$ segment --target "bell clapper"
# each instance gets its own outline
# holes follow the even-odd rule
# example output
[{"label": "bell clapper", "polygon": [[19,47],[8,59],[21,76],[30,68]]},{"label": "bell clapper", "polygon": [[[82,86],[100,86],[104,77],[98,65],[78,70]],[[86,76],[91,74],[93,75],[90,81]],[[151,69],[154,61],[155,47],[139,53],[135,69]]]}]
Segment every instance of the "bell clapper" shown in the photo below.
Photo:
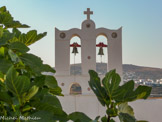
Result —
[{"label": "bell clapper", "polygon": [[[74,75],[75,77],[75,61],[76,53],[74,53],[74,73],[73,71]],[[74,80],[75,82],[75,79]]]},{"label": "bell clapper", "polygon": [[74,54],[74,82],[75,80],[75,57],[78,52],[78,51],[77,47],[81,47],[81,45],[80,45],[76,42],[75,42],[69,46],[72,47],[73,47],[72,53]]},{"label": "bell clapper", "polygon": [[102,55],[100,55],[101,57],[101,64],[102,62]]}]

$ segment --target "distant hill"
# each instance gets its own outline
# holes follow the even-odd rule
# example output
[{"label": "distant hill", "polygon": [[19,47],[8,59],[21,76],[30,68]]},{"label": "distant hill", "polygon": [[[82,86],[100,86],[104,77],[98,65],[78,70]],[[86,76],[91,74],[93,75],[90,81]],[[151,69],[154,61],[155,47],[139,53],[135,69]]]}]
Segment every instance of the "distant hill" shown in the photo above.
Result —
[{"label": "distant hill", "polygon": [[[150,67],[139,66],[127,64],[123,64],[123,74],[129,73],[133,73],[136,78],[141,79],[162,79],[162,69],[158,68],[154,68]],[[105,63],[97,63],[96,70],[99,74],[105,74],[107,71],[107,64]],[[71,67],[71,74],[81,74],[81,64],[72,64]]]},{"label": "distant hill", "polygon": [[147,67],[141,66],[132,65],[124,64],[123,67],[123,71],[124,73],[129,72],[134,72],[136,76],[140,79],[151,79],[155,80],[156,79],[162,79],[162,69],[158,68]]}]

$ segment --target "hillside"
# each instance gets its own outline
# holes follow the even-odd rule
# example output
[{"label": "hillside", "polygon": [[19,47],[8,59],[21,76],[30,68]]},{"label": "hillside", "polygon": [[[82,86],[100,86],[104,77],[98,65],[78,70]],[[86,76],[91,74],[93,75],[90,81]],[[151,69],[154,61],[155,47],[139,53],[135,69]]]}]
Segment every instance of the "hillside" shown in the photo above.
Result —
[{"label": "hillside", "polygon": [[158,68],[145,67],[141,66],[132,65],[124,64],[123,67],[123,71],[124,73],[129,72],[134,72],[136,76],[140,79],[155,79],[153,80],[157,79],[161,79],[162,77],[162,69]]},{"label": "hillside", "polygon": [[[123,64],[123,73],[126,78],[128,76],[125,76],[125,74],[129,73],[133,73],[134,74],[132,78],[135,78],[133,77],[140,79],[162,79],[162,69],[158,68],[145,67],[141,66],[131,65],[127,64]],[[97,63],[96,69],[98,73],[103,74],[105,74],[107,71],[107,64],[105,63]],[[75,64],[75,68],[74,65],[71,65],[71,74],[81,74],[81,64]]]}]

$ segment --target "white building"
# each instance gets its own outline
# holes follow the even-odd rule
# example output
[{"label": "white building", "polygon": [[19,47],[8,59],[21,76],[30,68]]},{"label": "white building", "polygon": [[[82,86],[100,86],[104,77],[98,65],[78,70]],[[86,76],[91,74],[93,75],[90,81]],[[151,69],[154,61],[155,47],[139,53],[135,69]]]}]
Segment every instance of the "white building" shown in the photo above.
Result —
[{"label": "white building", "polygon": [[[97,116],[100,115],[105,115],[105,109],[101,106],[96,97],[93,93],[88,84],[89,78],[88,70],[91,69],[96,70],[96,38],[100,35],[102,35],[106,37],[108,41],[107,54],[108,54],[107,71],[111,70],[112,69],[116,69],[116,70],[120,75],[122,78],[122,28],[116,29],[118,30],[114,30],[103,28],[96,28],[94,21],[90,20],[90,15],[94,13],[88,8],[88,9],[83,13],[87,15],[87,19],[81,23],[81,29],[75,28],[74,28],[67,30],[60,30],[56,28],[55,29],[55,64],[56,74],[55,76],[58,82],[62,89],[63,93],[66,96],[62,97],[59,97],[60,100],[62,104],[63,108],[67,113],[71,113],[75,111],[83,112],[93,119]],[[81,75],[71,75],[70,72],[70,40],[75,36],[76,36],[80,38],[81,42],[81,65],[82,71]],[[132,105],[136,105],[140,104],[138,109],[134,112],[138,111],[137,116],[139,119],[152,120],[157,120],[155,119],[151,119],[149,113],[147,116],[146,112],[152,111],[150,110],[154,111],[154,109],[150,109],[148,105],[152,105],[151,104],[152,101],[147,101],[146,105],[143,101],[139,101]],[[157,117],[158,115],[154,116],[152,117]],[[141,114],[143,116],[140,118]],[[162,117],[160,115],[161,119],[162,121]],[[77,89],[76,91],[73,89]],[[153,122],[157,122],[159,121],[155,121]],[[101,78],[103,77],[102,75]],[[162,112],[162,107],[161,110]]]}]

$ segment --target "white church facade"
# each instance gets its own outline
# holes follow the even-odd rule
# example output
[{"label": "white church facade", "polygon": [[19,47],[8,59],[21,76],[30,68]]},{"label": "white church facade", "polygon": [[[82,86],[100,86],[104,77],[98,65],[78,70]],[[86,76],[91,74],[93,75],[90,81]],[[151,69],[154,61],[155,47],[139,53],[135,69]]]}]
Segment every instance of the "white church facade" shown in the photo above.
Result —
[{"label": "white church facade", "polygon": [[[88,82],[90,78],[88,73],[89,69],[96,70],[96,38],[101,35],[105,36],[108,40],[107,45],[108,43],[107,54],[108,54],[107,58],[107,71],[114,69],[122,76],[122,28],[116,29],[118,30],[113,30],[105,28],[96,28],[95,22],[90,19],[90,15],[94,13],[88,8],[88,9],[83,13],[87,15],[87,19],[81,23],[81,29],[75,28],[73,28],[69,30],[60,30],[56,28],[55,29],[55,64],[56,74],[55,76],[58,82],[62,89],[62,93],[66,96],[60,98],[60,100],[66,112],[69,113],[76,111],[84,112],[85,113],[89,116],[93,118],[101,113],[103,108],[100,110],[101,107],[96,97],[93,92],[90,88],[88,84]],[[80,75],[75,75],[70,74],[70,41],[72,37],[73,37],[76,36],[80,38],[81,42],[81,67],[82,71]],[[73,86],[73,84],[78,84],[79,87],[80,85],[80,93],[75,95],[70,93]],[[103,76],[104,75],[99,76],[102,78]]]},{"label": "white church facade", "polygon": [[[59,97],[59,98],[64,110],[68,113],[71,113],[76,111],[83,112],[93,119],[97,116],[102,115],[100,116],[105,116],[105,109],[101,106],[93,92],[89,87],[88,82],[90,78],[88,72],[90,70],[96,70],[96,38],[101,35],[107,38],[107,72],[115,68],[117,72],[122,78],[122,71],[123,73],[122,66],[122,28],[115,30],[104,28],[96,28],[95,22],[90,19],[90,15],[94,13],[88,8],[87,11],[84,12],[87,16],[86,20],[81,23],[81,29],[77,28],[73,28],[68,30],[60,30],[55,27],[55,68],[56,72],[55,76],[57,80],[59,85],[62,89],[62,93],[64,94],[64,97]],[[82,71],[80,75],[70,74],[70,45],[71,47],[70,40],[75,36],[79,37],[81,41],[81,44],[77,46],[78,45],[73,44],[73,47],[77,47],[81,48],[81,67]],[[161,116],[157,119],[151,117],[152,113],[151,111],[156,111],[157,108],[160,112],[160,108],[154,105],[153,106],[153,101],[148,100],[145,102],[141,100],[131,104],[135,110],[135,115],[138,119],[149,120],[153,120],[157,122],[161,121],[157,121]],[[73,88],[74,84],[79,90],[75,95],[75,92],[72,93]],[[156,101],[156,105],[161,105],[160,102],[162,101]],[[105,76],[100,75],[101,80]],[[152,105],[153,108],[149,108],[148,105]],[[147,113],[145,112],[147,107]]]}]

